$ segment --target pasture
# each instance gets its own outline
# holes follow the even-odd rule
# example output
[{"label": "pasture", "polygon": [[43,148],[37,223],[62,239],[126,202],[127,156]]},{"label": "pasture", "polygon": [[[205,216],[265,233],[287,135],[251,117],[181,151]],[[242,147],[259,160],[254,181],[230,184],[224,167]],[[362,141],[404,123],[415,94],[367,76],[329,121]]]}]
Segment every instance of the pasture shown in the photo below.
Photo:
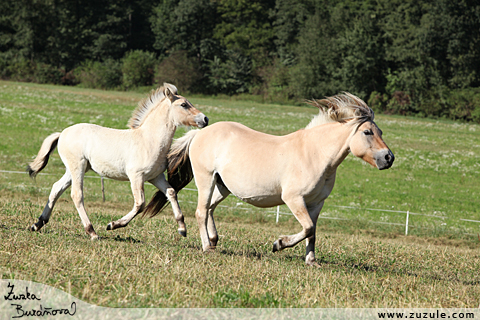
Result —
[{"label": "pasture", "polygon": [[[220,237],[216,253],[203,254],[194,215],[196,192],[184,189],[178,196],[187,224],[188,238],[179,237],[170,205],[154,219],[135,218],[126,228],[112,231],[105,230],[108,223],[123,216],[132,208],[133,200],[128,182],[105,180],[106,201],[102,202],[100,179],[91,171],[85,181],[85,205],[91,221],[101,240],[92,242],[85,233],[68,191],[58,200],[49,223],[37,234],[26,229],[37,220],[46,202],[52,184],[62,176],[64,167],[55,150],[47,166],[34,182],[24,172],[27,164],[37,153],[44,138],[73,124],[83,122],[123,129],[137,104],[147,93],[113,92],[0,81],[0,274],[3,279],[33,280],[61,289],[89,303],[111,307],[474,307],[480,305],[480,223],[465,220],[480,220],[478,207],[480,192],[480,126],[446,121],[376,115],[376,122],[384,133],[383,138],[397,158],[391,170],[379,171],[350,155],[339,167],[336,184],[322,211],[317,228],[317,260],[321,268],[307,267],[304,262],[304,242],[290,249],[272,254],[272,243],[282,234],[291,234],[300,230],[300,225],[292,216],[282,215],[277,225],[271,210],[253,208],[231,196],[214,212]],[[318,111],[312,107],[273,105],[218,98],[185,96],[213,122],[226,120],[240,122],[257,130],[279,135],[303,128]],[[406,211],[423,214],[411,216],[409,236],[403,234],[405,215],[388,212],[366,210],[366,208]],[[155,189],[146,185],[146,200],[150,199]],[[177,138],[186,131],[177,130]],[[187,188],[195,189],[192,182]]]}]

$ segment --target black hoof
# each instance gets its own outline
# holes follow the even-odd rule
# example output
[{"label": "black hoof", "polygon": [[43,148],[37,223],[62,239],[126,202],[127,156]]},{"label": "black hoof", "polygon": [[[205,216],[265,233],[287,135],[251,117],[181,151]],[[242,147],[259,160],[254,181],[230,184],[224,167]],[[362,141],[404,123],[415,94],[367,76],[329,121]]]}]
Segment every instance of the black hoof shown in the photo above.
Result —
[{"label": "black hoof", "polygon": [[187,235],[187,234],[186,230],[178,230],[178,232],[181,236],[186,237]]},{"label": "black hoof", "polygon": [[275,252],[279,251],[281,250],[279,242],[279,240],[278,240],[274,242],[272,251]]},{"label": "black hoof", "polygon": [[109,223],[106,228],[106,230],[113,230],[113,226],[112,223]]}]

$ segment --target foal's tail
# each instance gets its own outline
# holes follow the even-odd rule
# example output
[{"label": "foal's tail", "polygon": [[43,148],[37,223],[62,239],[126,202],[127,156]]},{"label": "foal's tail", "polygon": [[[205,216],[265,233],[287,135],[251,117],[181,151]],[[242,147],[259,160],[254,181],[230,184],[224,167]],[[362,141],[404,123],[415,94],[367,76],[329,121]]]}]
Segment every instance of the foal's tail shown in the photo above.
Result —
[{"label": "foal's tail", "polygon": [[28,165],[27,170],[31,178],[35,178],[38,173],[47,165],[50,155],[56,147],[61,133],[57,132],[50,135],[44,140],[36,158]]},{"label": "foal's tail", "polygon": [[[191,166],[189,155],[189,148],[192,141],[196,134],[200,130],[191,130],[182,137],[178,139],[173,143],[167,156],[168,168],[167,167],[168,177],[168,182],[174,189],[176,193],[177,193],[190,183],[193,178],[193,172]],[[157,191],[154,195],[145,209],[142,215],[152,217],[154,216],[164,209],[168,201],[166,197],[161,191]]]}]

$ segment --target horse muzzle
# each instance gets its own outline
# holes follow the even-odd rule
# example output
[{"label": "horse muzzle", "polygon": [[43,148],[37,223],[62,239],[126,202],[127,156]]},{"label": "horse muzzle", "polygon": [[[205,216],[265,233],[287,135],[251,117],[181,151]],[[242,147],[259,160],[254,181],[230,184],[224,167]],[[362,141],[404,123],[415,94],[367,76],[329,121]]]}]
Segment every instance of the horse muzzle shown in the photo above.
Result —
[{"label": "horse muzzle", "polygon": [[376,165],[379,170],[382,170],[390,168],[392,166],[395,159],[394,154],[388,149],[380,151],[376,154],[375,161]]},{"label": "horse muzzle", "polygon": [[194,118],[195,123],[196,123],[199,128],[203,128],[207,126],[209,121],[208,117],[207,117],[202,113],[198,113]]}]

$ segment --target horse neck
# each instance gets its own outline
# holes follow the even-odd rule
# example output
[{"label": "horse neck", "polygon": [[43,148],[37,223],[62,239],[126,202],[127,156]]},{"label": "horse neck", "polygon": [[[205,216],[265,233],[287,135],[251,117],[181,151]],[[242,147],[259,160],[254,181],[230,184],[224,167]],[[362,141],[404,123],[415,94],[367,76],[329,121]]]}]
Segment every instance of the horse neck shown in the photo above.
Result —
[{"label": "horse neck", "polygon": [[336,122],[334,123],[330,123],[305,130],[309,132],[309,142],[313,147],[318,149],[316,154],[322,154],[328,161],[327,165],[331,170],[335,170],[347,156],[350,150],[349,144],[355,130],[355,128],[351,126]]},{"label": "horse neck", "polygon": [[168,108],[168,102],[161,102],[161,105],[155,107],[145,119],[141,126],[137,130],[143,134],[145,139],[151,140],[156,143],[165,140],[172,140],[176,130],[176,126],[170,114],[170,108]]}]

